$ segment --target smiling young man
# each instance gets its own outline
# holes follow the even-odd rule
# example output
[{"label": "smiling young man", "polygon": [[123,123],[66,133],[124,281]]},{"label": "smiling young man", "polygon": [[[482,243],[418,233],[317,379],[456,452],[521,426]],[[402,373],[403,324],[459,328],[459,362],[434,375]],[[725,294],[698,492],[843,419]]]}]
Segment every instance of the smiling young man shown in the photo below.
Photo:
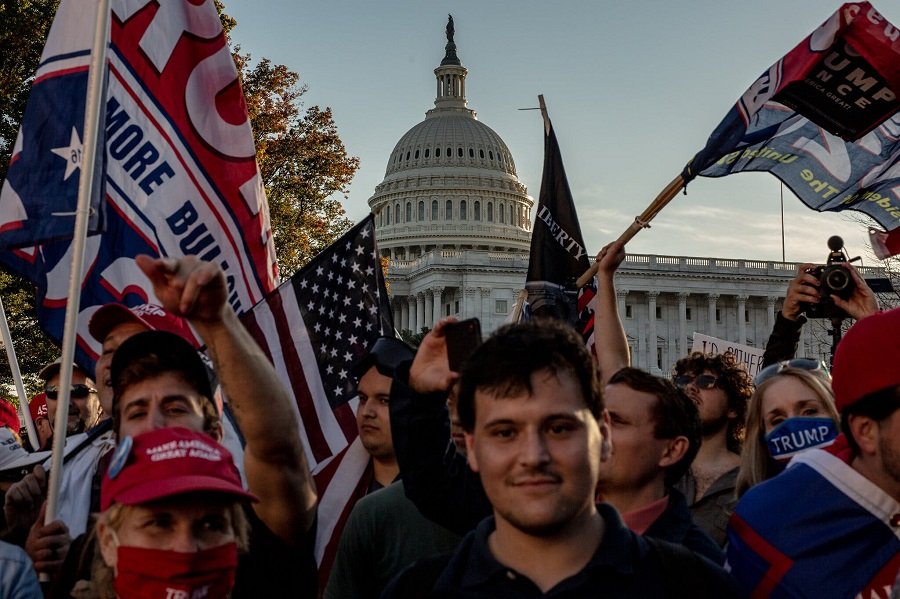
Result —
[{"label": "smiling young man", "polygon": [[[673,581],[663,573],[662,560],[671,559],[626,528],[614,507],[594,502],[601,464],[609,455],[609,428],[592,360],[580,337],[566,325],[549,322],[532,322],[504,327],[474,352],[462,371],[458,401],[459,416],[465,432],[469,464],[478,473],[494,513],[467,536],[441,572],[426,585],[421,577],[427,565],[414,566],[393,582],[385,597],[404,597],[414,588],[416,596],[485,597],[595,596],[601,591],[608,597],[667,596]],[[727,575],[708,561],[679,548],[681,558],[692,565],[692,580],[712,596],[733,596]],[[656,541],[654,546],[674,547]]]}]

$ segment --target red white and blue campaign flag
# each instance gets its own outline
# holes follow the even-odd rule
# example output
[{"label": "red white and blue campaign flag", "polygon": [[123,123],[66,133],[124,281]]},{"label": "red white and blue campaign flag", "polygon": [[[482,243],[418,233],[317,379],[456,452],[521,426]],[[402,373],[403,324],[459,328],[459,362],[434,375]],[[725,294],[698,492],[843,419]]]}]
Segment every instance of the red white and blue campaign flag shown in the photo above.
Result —
[{"label": "red white and blue campaign flag", "polygon": [[[25,114],[13,150],[7,176],[0,192],[0,248],[23,247],[60,239],[73,238],[83,147],[86,96],[95,10],[72,3],[64,3],[59,10],[59,17],[54,21],[36,73]],[[97,156],[89,229],[93,233],[102,228],[103,153]],[[73,37],[59,34],[64,22],[85,31],[88,35]]]},{"label": "red white and blue campaign flag", "polygon": [[[87,333],[87,322],[98,306],[112,302],[134,305],[150,303],[153,288],[132,259],[139,254],[174,256],[193,254],[221,265],[226,275],[230,303],[237,313],[245,312],[276,287],[277,269],[266,200],[255,158],[255,148],[238,76],[213,0],[199,2],[136,0],[112,2],[104,126],[101,136],[105,147],[103,176],[106,208],[105,233],[87,238],[76,361],[91,369],[100,347]],[[43,201],[38,191],[45,179],[58,178],[57,187],[76,177],[80,165],[60,155],[77,156],[84,99],[83,84],[68,78],[85,70],[94,27],[87,17],[95,13],[96,2],[62,0],[52,27],[31,95],[42,109],[27,109],[7,186],[0,207],[0,223],[17,223],[16,200],[20,201],[28,221],[36,217],[30,206]],[[67,240],[0,252],[0,263],[34,282],[37,289],[37,309],[42,327],[58,342],[62,336],[72,248]],[[29,139],[46,126],[62,137],[31,148]],[[51,113],[55,120],[50,126],[37,115]],[[19,162],[26,161],[32,171],[17,171]]]},{"label": "red white and blue campaign flag", "polygon": [[713,132],[706,145],[683,170],[682,177],[686,183],[698,175],[716,177],[742,171],[768,171],[783,181],[807,206],[818,211],[857,210],[869,215],[888,231],[872,239],[881,258],[900,252],[900,119],[900,29],[895,28],[867,2],[845,3],[823,24],[763,74],[748,89]]},{"label": "red white and blue campaign flag", "polygon": [[302,440],[319,494],[316,551],[323,586],[336,551],[340,533],[353,505],[366,491],[369,456],[358,440],[356,420],[356,381],[351,370],[380,336],[393,336],[392,314],[375,242],[374,216],[369,215],[242,317],[242,321],[273,363],[280,377],[292,391],[300,416]]},{"label": "red white and blue campaign flag", "polygon": [[563,164],[560,149],[550,121],[545,115],[544,163],[536,218],[531,240],[529,264],[525,287],[528,295],[528,305],[524,312],[524,318],[541,314],[555,317],[570,323],[581,332],[589,346],[594,346],[589,341],[593,333],[593,310],[590,305],[597,291],[592,282],[578,290],[575,282],[590,266],[573,199]]}]

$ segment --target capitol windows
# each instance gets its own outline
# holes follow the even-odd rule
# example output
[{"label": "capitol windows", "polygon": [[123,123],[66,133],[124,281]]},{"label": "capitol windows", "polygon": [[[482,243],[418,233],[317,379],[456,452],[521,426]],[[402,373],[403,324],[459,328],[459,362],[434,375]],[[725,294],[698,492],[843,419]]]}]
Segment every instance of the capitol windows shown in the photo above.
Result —
[{"label": "capitol windows", "polygon": [[479,151],[480,158],[483,159],[484,159],[484,151],[485,150],[481,149]]},{"label": "capitol windows", "polygon": [[658,321],[662,319],[662,307],[658,306],[656,306],[655,311],[655,317]]},{"label": "capitol windows", "polygon": [[410,158],[410,153],[408,150],[406,153],[406,160],[408,161]]},{"label": "capitol windows", "polygon": [[430,149],[426,148],[424,154],[424,156],[426,159],[429,158]]},{"label": "capitol windows", "polygon": [[504,315],[508,313],[508,300],[495,300],[495,313],[498,314],[504,314]]},{"label": "capitol windows", "polygon": [[389,225],[391,224],[391,209],[390,205],[387,205],[385,209],[386,215],[386,224]]},{"label": "capitol windows", "polygon": [[415,151],[414,158],[417,159],[419,158],[419,153],[420,153],[418,149]]},{"label": "capitol windows", "polygon": [[445,219],[448,220],[452,220],[452,201],[448,200],[446,202],[445,215]]},{"label": "capitol windows", "polygon": [[501,203],[499,206],[499,221],[501,224],[505,224],[505,205]]},{"label": "capitol windows", "polygon": [[409,201],[406,204],[406,222],[411,222],[412,220],[412,205]]},{"label": "capitol windows", "polygon": [[395,223],[399,224],[400,223],[401,215],[401,207],[399,203],[398,202],[395,206],[394,217],[395,219]]},{"label": "capitol windows", "polygon": [[475,221],[480,221],[481,219],[481,205],[479,201],[475,201],[473,206],[474,218]]},{"label": "capitol windows", "polygon": [[437,221],[439,217],[439,206],[437,200],[433,200],[431,206],[431,221]]},{"label": "capitol windows", "polygon": [[487,221],[489,222],[493,222],[493,206],[492,202],[488,202],[487,207]]},{"label": "capitol windows", "polygon": [[631,319],[629,318],[633,318],[633,306],[630,304],[626,304],[625,307],[625,317]]},{"label": "capitol windows", "polygon": [[441,150],[440,148],[436,148],[435,153],[435,157],[438,158],[441,156]]},{"label": "capitol windows", "polygon": [[492,162],[494,158],[493,156],[493,152],[491,151],[489,151],[489,158]]},{"label": "capitol windows", "polygon": [[460,219],[463,220],[467,220],[467,204],[466,200],[462,200],[460,203]]},{"label": "capitol windows", "polygon": [[692,309],[688,307],[687,309],[686,307],[686,320],[690,321],[691,319],[692,321]]},{"label": "capitol windows", "polygon": [[474,150],[473,148],[469,148],[469,156],[470,158],[474,158]]},{"label": "capitol windows", "polygon": [[451,158],[452,156],[452,149],[451,147],[447,147],[446,150],[446,154],[447,158]]},{"label": "capitol windows", "polygon": [[463,156],[463,148],[459,146],[457,154],[458,156],[458,157],[462,158]]},{"label": "capitol windows", "polygon": [[418,220],[420,221],[424,221],[425,219],[425,206],[423,201],[419,201],[418,204]]}]

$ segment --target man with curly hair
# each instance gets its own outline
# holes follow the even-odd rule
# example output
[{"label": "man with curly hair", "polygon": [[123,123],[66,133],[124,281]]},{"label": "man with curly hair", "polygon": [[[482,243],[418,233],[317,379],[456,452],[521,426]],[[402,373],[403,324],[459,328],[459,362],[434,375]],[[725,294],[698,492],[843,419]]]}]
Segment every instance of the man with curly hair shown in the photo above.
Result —
[{"label": "man with curly hair", "polygon": [[688,472],[676,486],[688,499],[694,521],[711,535],[720,545],[724,545],[728,520],[735,503],[735,484],[740,462],[740,455],[747,404],[753,390],[752,380],[744,368],[728,353],[711,355],[695,352],[675,363],[673,379],[698,406],[701,420],[702,442],[698,453]]}]

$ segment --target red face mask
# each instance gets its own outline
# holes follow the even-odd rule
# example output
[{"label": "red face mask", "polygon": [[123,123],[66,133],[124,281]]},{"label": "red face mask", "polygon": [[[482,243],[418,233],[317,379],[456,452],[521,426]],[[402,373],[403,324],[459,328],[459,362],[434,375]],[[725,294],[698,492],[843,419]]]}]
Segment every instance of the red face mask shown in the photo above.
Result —
[{"label": "red face mask", "polygon": [[205,550],[190,553],[122,546],[118,548],[114,588],[119,599],[223,599],[233,587],[237,565],[237,548],[234,542]]}]

